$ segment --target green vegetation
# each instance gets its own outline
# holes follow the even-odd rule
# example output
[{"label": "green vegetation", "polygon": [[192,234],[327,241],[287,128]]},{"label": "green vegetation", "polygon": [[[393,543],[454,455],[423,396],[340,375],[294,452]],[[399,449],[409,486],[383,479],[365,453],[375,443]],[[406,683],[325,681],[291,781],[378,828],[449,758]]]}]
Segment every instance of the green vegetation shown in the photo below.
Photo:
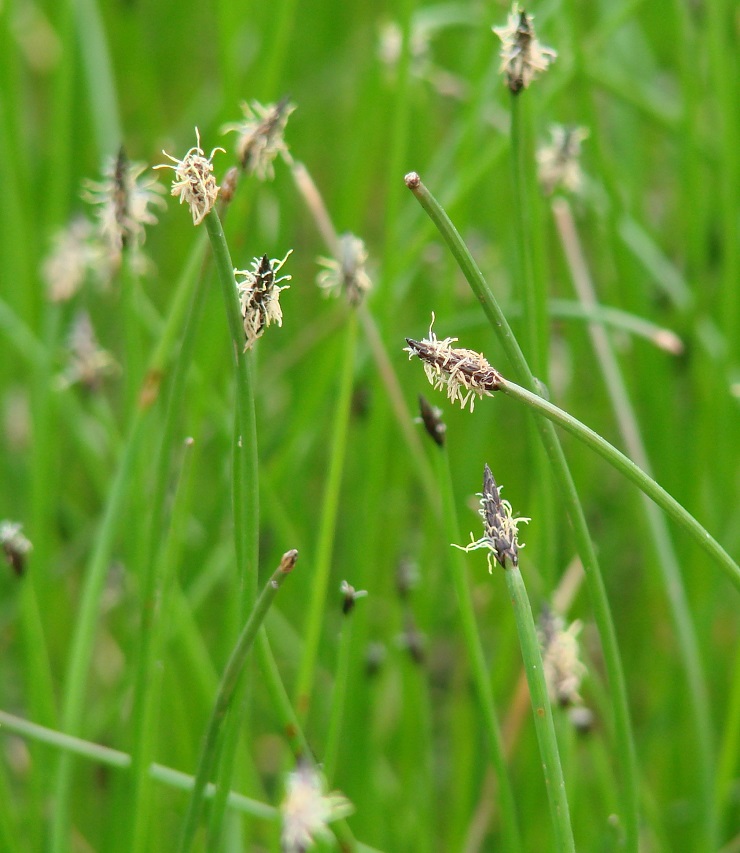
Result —
[{"label": "green vegetation", "polygon": [[[730,851],[740,849],[740,480],[740,270],[737,235],[738,137],[732,4],[547,2],[528,8],[545,48],[533,48],[527,19],[498,3],[160,3],[12,1],[0,6],[0,152],[7,180],[0,240],[0,539],[7,564],[0,579],[0,851],[276,851],[307,839],[286,808],[286,793],[314,784],[325,810],[311,828],[320,849],[403,851]],[[220,192],[216,208],[208,203],[210,161]]]}]

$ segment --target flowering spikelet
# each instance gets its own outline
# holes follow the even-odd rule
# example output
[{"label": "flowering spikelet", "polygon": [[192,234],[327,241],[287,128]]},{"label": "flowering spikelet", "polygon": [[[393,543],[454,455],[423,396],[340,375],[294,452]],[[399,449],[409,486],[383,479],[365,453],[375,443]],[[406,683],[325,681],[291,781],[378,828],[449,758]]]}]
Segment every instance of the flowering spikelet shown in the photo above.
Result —
[{"label": "flowering spikelet", "polygon": [[588,129],[581,127],[568,128],[558,125],[550,126],[551,144],[539,148],[537,152],[538,177],[544,191],[549,195],[558,187],[572,193],[577,193],[582,189],[583,177],[579,162],[581,143],[589,136]]},{"label": "flowering spikelet", "polygon": [[99,389],[104,378],[118,371],[118,366],[109,352],[100,348],[88,313],[80,310],[74,319],[68,342],[69,362],[65,370],[58,378],[57,383],[59,388],[63,389],[78,383],[87,390],[94,391]]},{"label": "flowering spikelet", "polygon": [[200,145],[199,130],[195,128],[197,146],[190,149],[182,160],[176,159],[163,150],[163,154],[176,165],[160,164],[153,168],[171,168],[176,172],[171,189],[171,196],[180,197],[180,203],[186,202],[190,208],[194,225],[200,224],[213,206],[217,198],[219,189],[214,176],[212,159],[217,150],[224,152],[224,148],[214,148],[207,159]]},{"label": "flowering spikelet", "polygon": [[581,704],[582,700],[578,693],[581,682],[587,671],[586,667],[579,657],[579,649],[578,636],[582,628],[582,623],[578,620],[571,623],[566,630],[563,618],[546,608],[541,615],[539,622],[539,636],[543,652],[543,668],[549,695],[552,702],[564,706]]},{"label": "flowering spikelet", "polygon": [[359,238],[350,233],[344,233],[339,239],[339,251],[337,259],[319,258],[319,264],[325,268],[317,275],[317,284],[328,294],[335,294],[344,293],[350,305],[358,306],[372,287],[372,283],[364,268],[368,257],[364,242]]},{"label": "flowering spikelet", "polygon": [[241,106],[245,118],[241,121],[222,126],[222,133],[235,132],[239,134],[236,146],[236,153],[242,167],[246,172],[255,174],[260,180],[273,179],[274,175],[273,161],[280,152],[287,152],[284,134],[288,119],[295,107],[286,97],[277,104],[263,105],[254,100],[250,103],[244,102]]},{"label": "flowering spikelet", "polygon": [[0,544],[8,562],[16,575],[22,576],[24,572],[26,555],[32,550],[32,543],[22,534],[22,524],[18,522],[12,522],[4,519],[0,524]]},{"label": "flowering spikelet", "polygon": [[97,213],[99,235],[112,254],[120,256],[124,246],[136,251],[143,245],[145,238],[145,225],[154,225],[158,221],[150,208],[154,205],[166,207],[161,195],[165,191],[154,178],[141,178],[147,167],[140,163],[129,163],[122,147],[117,158],[110,160],[103,170],[103,180],[99,182],[86,181],[83,198],[98,208]]},{"label": "flowering spikelet", "polygon": [[70,300],[83,285],[96,256],[96,252],[92,242],[94,231],[91,223],[85,218],[80,216],[72,220],[68,226],[58,231],[53,240],[53,248],[42,264],[41,273],[46,284],[49,297],[54,303]]},{"label": "flowering spikelet", "polygon": [[476,541],[471,532],[471,544],[464,546],[452,545],[467,552],[486,548],[489,552],[487,556],[490,574],[493,570],[491,556],[505,569],[507,558],[513,566],[518,566],[518,550],[525,546],[518,542],[518,524],[527,523],[532,519],[525,517],[514,517],[510,503],[500,497],[501,487],[497,486],[489,467],[486,463],[484,470],[483,489],[481,495],[479,514],[483,520],[484,535]]},{"label": "flowering spikelet", "polygon": [[459,339],[451,337],[439,340],[433,332],[434,314],[431,322],[427,338],[420,341],[407,338],[408,347],[403,350],[409,353],[409,359],[416,355],[423,361],[425,373],[429,381],[436,389],[441,390],[446,386],[448,398],[453,402],[459,401],[463,410],[470,401],[470,411],[474,410],[475,394],[479,397],[490,396],[491,391],[498,389],[503,378],[487,361],[481,354],[466,349],[450,347]]},{"label": "flowering spikelet", "polygon": [[260,258],[254,258],[251,270],[234,270],[234,276],[244,276],[244,282],[235,281],[238,292],[246,340],[244,350],[250,349],[271,323],[282,326],[282,312],[279,300],[279,294],[290,286],[278,287],[279,282],[290,280],[292,276],[286,275],[276,278],[276,273],[280,270],[292,251],[291,249],[282,260],[270,259],[265,255]]},{"label": "flowering spikelet", "polygon": [[326,839],[331,836],[327,826],[331,822],[345,817],[353,812],[354,808],[344,795],[338,792],[325,793],[326,782],[319,772],[309,763],[302,762],[287,777],[285,798],[281,806],[282,818],[282,827],[281,840],[284,853],[305,853],[314,843],[316,839]]},{"label": "flowering spikelet", "polygon": [[492,28],[493,32],[502,40],[500,73],[505,74],[510,91],[515,94],[528,87],[535,77],[546,70],[557,57],[557,52],[550,48],[542,46],[537,39],[533,25],[533,17],[520,8],[515,2],[508,17],[506,26]]}]

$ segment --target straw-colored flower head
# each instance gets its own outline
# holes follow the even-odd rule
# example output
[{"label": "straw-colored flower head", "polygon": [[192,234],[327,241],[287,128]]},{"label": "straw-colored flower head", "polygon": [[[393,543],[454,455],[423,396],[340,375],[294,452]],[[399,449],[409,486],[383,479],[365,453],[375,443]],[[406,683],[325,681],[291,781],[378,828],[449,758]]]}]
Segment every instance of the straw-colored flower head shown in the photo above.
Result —
[{"label": "straw-colored flower head", "polygon": [[175,164],[160,164],[153,168],[171,168],[176,172],[171,189],[171,194],[189,205],[194,225],[200,224],[213,207],[219,191],[213,172],[212,159],[217,150],[224,152],[224,148],[214,148],[207,159],[200,145],[199,130],[195,128],[197,145],[189,150],[181,161],[164,151],[162,153]]},{"label": "straw-colored flower head", "polygon": [[289,116],[295,110],[295,106],[285,97],[279,103],[264,105],[255,100],[250,103],[244,102],[241,106],[244,116],[242,121],[224,125],[222,129],[222,133],[235,132],[239,134],[236,146],[236,153],[242,167],[246,172],[255,174],[260,180],[272,179],[274,175],[273,162],[277,155],[288,150],[284,138],[284,134]]},{"label": "straw-colored flower head", "polygon": [[471,532],[471,543],[466,546],[453,546],[467,552],[480,549],[488,550],[487,558],[490,574],[493,570],[492,557],[505,569],[507,560],[514,566],[518,566],[518,551],[525,546],[518,541],[518,524],[527,523],[532,519],[525,517],[514,517],[511,504],[500,496],[501,488],[496,483],[489,467],[486,463],[484,470],[483,490],[480,496],[480,505],[479,514],[483,520],[484,532],[483,536],[476,540]]},{"label": "straw-colored flower head", "polygon": [[147,168],[144,164],[128,162],[123,147],[117,157],[110,160],[103,170],[103,180],[99,182],[86,181],[83,198],[97,208],[98,229],[100,236],[111,252],[119,255],[125,246],[136,251],[143,245],[145,238],[145,225],[155,225],[157,220],[151,208],[155,206],[166,207],[163,197],[164,190],[154,178],[141,178]]},{"label": "straw-colored flower head", "polygon": [[550,128],[551,143],[537,150],[538,177],[544,192],[549,195],[559,188],[572,193],[579,193],[583,184],[583,176],[579,161],[582,143],[589,135],[588,129],[581,127],[568,128],[553,124]]},{"label": "straw-colored flower head", "polygon": [[318,258],[319,264],[325,268],[317,275],[317,283],[327,294],[338,295],[343,292],[351,306],[358,306],[372,287],[372,283],[365,269],[368,256],[364,243],[361,239],[350,233],[345,233],[339,237],[338,258]]},{"label": "straw-colored flower head", "polygon": [[24,573],[26,556],[32,549],[32,544],[22,532],[22,523],[3,520],[0,524],[0,545],[9,563],[16,575],[20,576]]},{"label": "straw-colored flower head", "polygon": [[271,323],[282,326],[282,311],[279,300],[279,294],[290,286],[278,286],[280,282],[291,280],[291,275],[275,276],[282,267],[292,251],[291,249],[282,260],[269,259],[267,255],[254,259],[251,270],[234,270],[234,275],[244,277],[243,281],[235,281],[238,292],[246,340],[244,350],[250,349]]},{"label": "straw-colored flower head", "polygon": [[533,17],[520,8],[515,2],[504,27],[492,27],[494,33],[501,39],[502,44],[500,54],[502,60],[499,72],[506,76],[508,88],[515,94],[528,87],[537,76],[548,68],[557,57],[557,52],[540,44],[536,36],[533,24]]},{"label": "straw-colored flower head", "polygon": [[304,762],[298,765],[295,771],[288,774],[286,785],[286,796],[281,806],[282,818],[282,827],[281,840],[284,853],[303,853],[313,846],[317,839],[328,839],[330,835],[327,824],[345,817],[352,813],[354,808],[347,798],[339,792],[325,793],[326,782],[322,775],[309,763]]},{"label": "straw-colored flower head", "polygon": [[578,692],[583,678],[587,672],[587,668],[580,659],[578,638],[583,624],[577,620],[572,622],[566,630],[563,618],[546,608],[541,615],[539,627],[539,635],[543,653],[543,668],[549,695],[552,702],[564,706],[581,704],[582,700]]},{"label": "straw-colored flower head", "polygon": [[451,337],[439,340],[433,332],[434,314],[431,321],[428,337],[420,341],[407,338],[408,347],[403,350],[409,353],[409,358],[416,356],[422,360],[426,376],[435,389],[440,390],[446,387],[448,397],[453,403],[459,401],[463,410],[470,401],[471,413],[474,408],[475,397],[491,396],[491,391],[497,390],[503,378],[487,361],[482,355],[473,351],[450,346],[459,339]]}]

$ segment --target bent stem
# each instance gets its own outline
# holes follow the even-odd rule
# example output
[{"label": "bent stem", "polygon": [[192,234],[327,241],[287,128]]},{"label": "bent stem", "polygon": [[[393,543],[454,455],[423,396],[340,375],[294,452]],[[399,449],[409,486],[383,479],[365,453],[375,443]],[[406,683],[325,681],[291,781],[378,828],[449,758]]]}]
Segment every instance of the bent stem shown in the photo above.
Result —
[{"label": "bent stem", "polygon": [[[554,426],[543,419],[537,419],[537,427],[560,491],[565,508],[572,525],[576,546],[584,568],[595,621],[599,631],[611,693],[617,758],[621,765],[624,819],[626,835],[625,849],[633,852],[638,850],[639,814],[638,770],[623,669],[610,608],[602,575],[577,491]],[[424,185],[417,173],[409,173],[404,181],[444,238],[496,333],[520,381],[533,391],[537,386],[536,381],[506,319],[467,247],[444,210]]]},{"label": "bent stem", "polygon": [[731,582],[740,590],[740,567],[702,525],[674,498],[630,459],[601,436],[574,417],[541,397],[516,384],[504,379],[500,385],[500,390],[509,396],[519,400],[552,422],[557,424],[573,435],[605,459],[617,470],[633,483],[694,539],[697,544],[711,557],[725,573]]},{"label": "bent stem", "polygon": [[204,739],[193,789],[184,824],[179,847],[180,853],[191,850],[204,798],[206,786],[216,762],[219,737],[224,719],[232,706],[248,654],[259,629],[282,583],[295,566],[298,551],[292,550],[284,554],[280,564],[264,588],[233,650],[221,680],[214,706]]},{"label": "bent stem", "polygon": [[[713,777],[714,753],[711,717],[706,678],[677,556],[665,517],[646,495],[642,495],[645,518],[654,546],[658,564],[668,598],[689,688],[688,701],[701,769],[698,780],[706,848],[717,848],[717,819]],[[624,445],[631,458],[652,478],[651,466],[620,365],[605,329],[597,324],[589,324],[588,329],[593,349],[600,367]],[[591,311],[598,306],[596,293],[586,261],[570,206],[563,198],[552,201],[552,211],[576,292],[584,308]]]}]

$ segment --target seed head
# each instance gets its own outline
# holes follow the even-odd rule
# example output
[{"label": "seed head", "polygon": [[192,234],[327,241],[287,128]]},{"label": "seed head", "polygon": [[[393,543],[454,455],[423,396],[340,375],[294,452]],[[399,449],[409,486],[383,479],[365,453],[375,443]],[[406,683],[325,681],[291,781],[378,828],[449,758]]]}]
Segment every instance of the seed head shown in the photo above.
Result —
[{"label": "seed head", "polygon": [[64,371],[58,378],[58,386],[63,389],[78,383],[87,390],[93,392],[99,389],[104,378],[116,373],[119,368],[111,354],[99,346],[89,315],[86,311],[79,311],[74,319],[68,342],[69,363]]},{"label": "seed head", "polygon": [[447,386],[447,396],[452,402],[459,401],[463,410],[470,401],[471,413],[474,408],[475,397],[491,396],[491,392],[498,389],[503,378],[487,361],[481,354],[466,349],[450,347],[459,339],[451,337],[439,340],[433,332],[434,314],[429,328],[428,337],[419,341],[407,338],[408,347],[403,350],[409,353],[409,357],[418,356],[424,364],[425,373],[430,383],[439,391]]},{"label": "seed head", "polygon": [[546,70],[557,57],[557,51],[543,46],[537,40],[533,25],[533,17],[520,8],[518,3],[514,3],[505,26],[492,28],[494,33],[501,39],[502,45],[500,53],[501,59],[500,73],[505,74],[510,91],[515,94],[528,87],[535,77]]},{"label": "seed head", "polygon": [[338,792],[325,793],[326,781],[316,769],[306,761],[299,764],[293,772],[289,773],[286,782],[286,796],[281,806],[282,818],[282,829],[281,840],[284,853],[303,853],[311,847],[317,839],[326,839],[331,836],[327,825],[333,821],[344,818],[353,812],[354,808],[344,795]]},{"label": "seed head", "polygon": [[571,623],[566,630],[563,618],[547,608],[542,612],[539,622],[539,637],[543,652],[543,668],[548,691],[551,701],[562,706],[578,705],[583,702],[578,693],[583,677],[587,674],[587,668],[580,659],[578,638],[583,624],[577,620]]},{"label": "seed head", "polygon": [[581,144],[589,135],[588,129],[581,127],[568,128],[558,125],[550,126],[551,144],[542,147],[537,151],[538,177],[545,194],[551,195],[557,187],[572,193],[579,193],[583,184],[583,174],[580,167]]},{"label": "seed head", "polygon": [[153,168],[171,168],[176,172],[171,189],[171,196],[180,197],[180,203],[186,202],[190,208],[194,225],[200,224],[213,207],[219,191],[213,172],[212,158],[217,151],[224,151],[224,148],[214,148],[207,159],[200,145],[199,130],[195,128],[197,145],[189,150],[183,159],[179,160],[165,152],[161,152],[176,165],[160,164]]},{"label": "seed head", "polygon": [[256,175],[261,180],[274,179],[273,161],[279,153],[288,151],[284,138],[284,134],[288,119],[295,107],[286,97],[277,104],[262,105],[254,99],[251,104],[244,102],[241,106],[245,118],[241,121],[222,126],[222,133],[235,132],[239,134],[236,146],[236,153],[243,170]]},{"label": "seed head", "polygon": [[26,555],[32,550],[32,543],[22,534],[22,523],[3,520],[0,524],[0,544],[8,562],[16,575],[22,576],[24,572]]},{"label": "seed head", "polygon": [[[244,350],[250,349],[268,326],[273,323],[282,326],[282,311],[279,300],[279,294],[290,286],[278,286],[280,282],[290,280],[290,274],[277,278],[276,273],[280,270],[292,251],[291,249],[282,260],[269,259],[267,255],[254,259],[251,270],[234,270],[235,282],[238,293],[246,340]],[[240,282],[236,280],[236,276],[243,276],[244,280]]]},{"label": "seed head", "polygon": [[525,517],[514,517],[510,503],[500,497],[501,487],[497,485],[488,465],[486,464],[484,470],[483,491],[481,495],[479,514],[483,520],[484,534],[480,539],[476,540],[471,532],[471,543],[466,546],[452,545],[467,552],[480,549],[488,549],[487,557],[490,574],[493,570],[491,556],[505,569],[507,558],[513,566],[518,566],[518,551],[525,546],[518,542],[518,524],[527,523],[532,519]]},{"label": "seed head", "polygon": [[141,178],[147,168],[144,164],[129,162],[122,147],[117,157],[110,160],[103,169],[103,178],[100,182],[86,181],[83,198],[97,208],[98,231],[101,238],[113,255],[119,256],[125,246],[137,252],[143,244],[145,239],[145,225],[154,225],[158,221],[150,208],[154,206],[167,207],[161,194],[165,191],[154,178]]},{"label": "seed head", "polygon": [[317,284],[328,294],[338,295],[343,292],[351,306],[358,306],[372,287],[372,283],[364,268],[368,257],[364,242],[359,238],[350,233],[344,233],[339,239],[339,253],[337,259],[322,258],[318,259],[320,265],[324,267],[317,277]]}]

